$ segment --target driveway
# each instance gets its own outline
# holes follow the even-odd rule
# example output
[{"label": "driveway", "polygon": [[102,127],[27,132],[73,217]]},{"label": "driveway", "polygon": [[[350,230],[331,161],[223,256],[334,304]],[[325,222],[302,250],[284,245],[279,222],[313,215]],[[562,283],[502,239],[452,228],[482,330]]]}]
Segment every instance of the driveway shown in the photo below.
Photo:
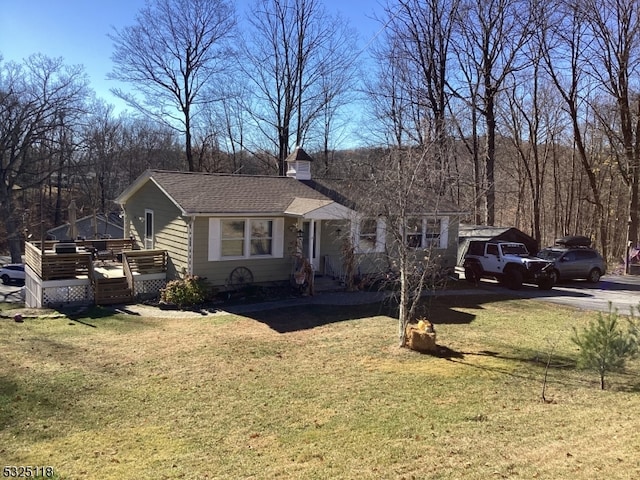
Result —
[{"label": "driveway", "polygon": [[629,314],[632,307],[637,315],[640,302],[640,276],[604,275],[598,284],[593,284],[583,281],[564,282],[555,286],[552,290],[546,291],[541,290],[534,286],[523,286],[522,290],[514,291],[508,290],[490,281],[482,281],[479,287],[486,291],[490,289],[504,294],[506,292],[520,298],[534,298],[549,302],[573,307],[585,310],[600,311],[608,311],[610,302],[621,314]]},{"label": "driveway", "polygon": [[24,300],[23,293],[23,285],[5,285],[0,282],[0,302],[10,302],[12,303],[21,302]]}]

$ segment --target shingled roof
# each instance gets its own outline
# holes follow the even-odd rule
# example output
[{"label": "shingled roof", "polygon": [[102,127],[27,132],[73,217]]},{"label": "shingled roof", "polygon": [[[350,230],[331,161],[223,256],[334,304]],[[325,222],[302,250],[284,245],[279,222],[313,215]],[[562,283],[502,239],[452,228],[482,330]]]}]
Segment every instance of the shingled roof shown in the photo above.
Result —
[{"label": "shingled roof", "polygon": [[283,214],[295,199],[307,199],[332,203],[332,199],[293,178],[285,177],[244,175],[149,170],[117,198],[117,202],[123,203],[149,180],[155,183],[182,211],[184,215],[245,214]]},{"label": "shingled roof", "polygon": [[[380,205],[380,202],[384,202],[384,197],[375,198],[376,194],[372,189],[373,184],[370,180],[348,179],[323,179],[304,180],[300,181],[312,189],[355,211],[364,211]],[[447,200],[440,198],[421,195],[415,200],[408,198],[407,202],[412,212],[416,214],[438,214],[443,215],[459,213],[460,211],[457,207]]]}]

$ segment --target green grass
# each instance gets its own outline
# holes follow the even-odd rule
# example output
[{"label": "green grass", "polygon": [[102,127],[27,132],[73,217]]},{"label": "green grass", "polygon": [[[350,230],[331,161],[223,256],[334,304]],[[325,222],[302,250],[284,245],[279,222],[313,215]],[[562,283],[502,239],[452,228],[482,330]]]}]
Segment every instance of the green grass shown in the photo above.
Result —
[{"label": "green grass", "polygon": [[[570,339],[573,326],[584,326],[593,315],[535,301],[446,296],[430,305],[429,318],[435,323],[441,352],[437,357],[396,348],[396,322],[383,307],[303,307],[262,312],[246,317],[227,315],[166,319],[108,315],[96,309],[88,318],[27,319],[24,324],[0,319],[0,457],[6,465],[54,465],[59,479],[115,479],[144,478],[227,479],[250,478],[456,479],[519,478],[625,479],[640,478],[640,363],[632,361],[627,373],[611,375],[610,390],[599,391],[597,375],[575,369],[576,350]],[[545,363],[553,348],[545,402],[540,401]]]}]

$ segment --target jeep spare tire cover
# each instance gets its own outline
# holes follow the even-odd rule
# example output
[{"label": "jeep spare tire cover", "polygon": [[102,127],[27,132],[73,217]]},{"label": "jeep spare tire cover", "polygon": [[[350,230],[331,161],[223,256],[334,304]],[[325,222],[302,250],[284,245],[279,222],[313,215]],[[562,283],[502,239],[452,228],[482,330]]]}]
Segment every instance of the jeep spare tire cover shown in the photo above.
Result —
[{"label": "jeep spare tire cover", "polygon": [[590,247],[591,243],[591,239],[585,236],[566,236],[555,240],[555,244],[569,247]]}]

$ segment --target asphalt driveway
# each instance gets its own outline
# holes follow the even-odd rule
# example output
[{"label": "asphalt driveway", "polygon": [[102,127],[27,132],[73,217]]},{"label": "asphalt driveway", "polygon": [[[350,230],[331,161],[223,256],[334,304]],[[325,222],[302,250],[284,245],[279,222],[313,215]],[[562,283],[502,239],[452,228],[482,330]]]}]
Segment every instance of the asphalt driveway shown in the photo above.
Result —
[{"label": "asphalt driveway", "polygon": [[629,314],[632,308],[637,316],[640,303],[640,276],[624,275],[604,275],[598,284],[592,284],[585,281],[576,281],[564,282],[553,287],[553,289],[548,291],[541,290],[534,286],[523,286],[522,290],[512,291],[498,285],[494,282],[483,280],[478,288],[487,291],[491,290],[503,293],[508,292],[516,297],[525,298],[534,298],[553,303],[570,306],[584,310],[599,311],[608,311],[610,302],[621,314]]}]

